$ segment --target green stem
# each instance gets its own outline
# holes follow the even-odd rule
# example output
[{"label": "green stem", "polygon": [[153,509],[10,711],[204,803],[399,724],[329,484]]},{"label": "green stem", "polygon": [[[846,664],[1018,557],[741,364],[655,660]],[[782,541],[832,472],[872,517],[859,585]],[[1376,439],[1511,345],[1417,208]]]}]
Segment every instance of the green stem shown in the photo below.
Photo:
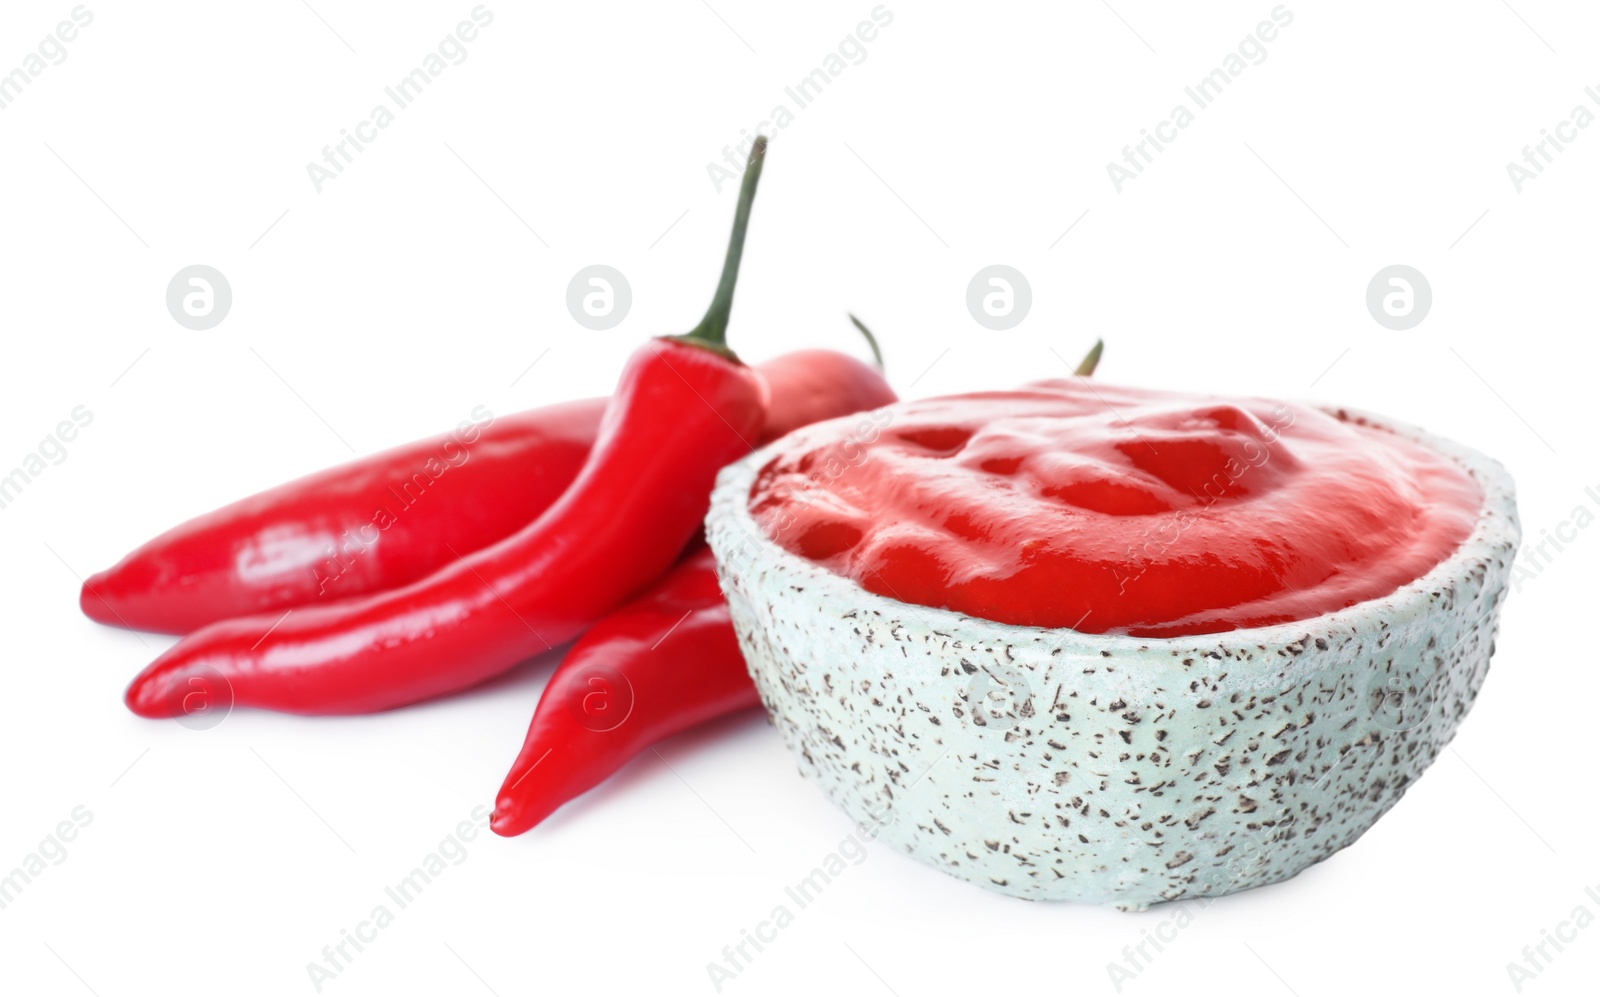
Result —
[{"label": "green stem", "polygon": [[747,230],[750,211],[761,171],[768,142],[766,136],[758,136],[751,148],[741,186],[723,270],[713,299],[700,324],[687,334],[671,338],[693,343],[726,355],[732,356],[726,345],[726,332]]},{"label": "green stem", "polygon": [[1074,371],[1074,375],[1087,377],[1093,374],[1101,358],[1103,351],[1103,340],[1097,339],[1096,343],[1088,352]]},{"label": "green stem", "polygon": [[861,333],[867,341],[873,355],[875,365],[881,374],[885,370],[882,355],[877,340],[870,330],[852,313],[847,313],[851,322]]}]

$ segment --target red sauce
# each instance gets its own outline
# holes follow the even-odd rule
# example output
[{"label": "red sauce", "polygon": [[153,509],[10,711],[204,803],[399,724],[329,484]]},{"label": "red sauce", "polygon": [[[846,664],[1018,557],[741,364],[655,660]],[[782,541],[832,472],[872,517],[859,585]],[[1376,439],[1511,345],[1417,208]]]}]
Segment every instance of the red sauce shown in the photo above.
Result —
[{"label": "red sauce", "polygon": [[1301,405],[1140,390],[1074,380],[1034,384],[1023,389],[908,402],[807,430],[759,472],[750,494],[750,510],[769,538],[883,596],[1003,623],[1157,637],[1203,634],[1310,618],[1390,593],[1425,574],[1458,547],[1475,525],[1482,491],[1462,466],[1420,444]]}]

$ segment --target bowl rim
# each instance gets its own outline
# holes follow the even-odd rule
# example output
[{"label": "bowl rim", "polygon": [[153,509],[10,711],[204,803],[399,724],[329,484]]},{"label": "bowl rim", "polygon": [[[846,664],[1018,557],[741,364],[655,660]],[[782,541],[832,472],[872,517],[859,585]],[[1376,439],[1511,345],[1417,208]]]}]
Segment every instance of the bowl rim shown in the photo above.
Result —
[{"label": "bowl rim", "polygon": [[[857,422],[872,413],[895,409],[893,405],[812,424],[758,449],[721,469],[705,523],[725,589],[730,584],[720,541],[723,526],[753,540],[763,556],[786,573],[822,587],[826,595],[853,600],[854,606],[892,620],[910,616],[937,633],[964,633],[981,626],[985,640],[1023,646],[1047,640],[1064,653],[1090,654],[1172,650],[1174,663],[1187,652],[1270,649],[1298,645],[1319,634],[1360,633],[1373,625],[1373,606],[1385,607],[1378,617],[1388,626],[1427,614],[1435,607],[1437,594],[1476,573],[1483,562],[1514,554],[1522,536],[1516,510],[1514,481],[1502,463],[1477,450],[1400,421],[1352,407],[1324,405],[1311,406],[1342,421],[1391,433],[1421,444],[1456,462],[1477,481],[1483,497],[1470,535],[1425,574],[1387,594],[1323,614],[1294,621],[1201,634],[1159,637],[1083,633],[1066,627],[1050,628],[1003,623],[942,608],[904,602],[863,589],[856,581],[791,552],[770,538],[749,512],[748,495],[757,473],[777,454],[811,443],[834,427]],[[1498,599],[1471,630],[1477,631],[1498,606]],[[746,560],[746,568],[755,567],[757,556]]]}]

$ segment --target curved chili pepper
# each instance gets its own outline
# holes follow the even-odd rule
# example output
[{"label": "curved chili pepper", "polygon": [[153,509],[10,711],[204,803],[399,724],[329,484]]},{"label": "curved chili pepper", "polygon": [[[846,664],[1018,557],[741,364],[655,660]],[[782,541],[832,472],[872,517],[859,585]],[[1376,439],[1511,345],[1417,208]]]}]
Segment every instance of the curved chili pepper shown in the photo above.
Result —
[{"label": "curved chili pepper", "polygon": [[[531,829],[561,805],[599,784],[648,746],[715,717],[759,704],[759,697],[747,671],[719,584],[711,550],[698,543],[658,585],[597,621],[569,650],[542,694],[520,752],[499,793],[491,826],[498,835],[514,836]],[[861,365],[851,372],[859,389],[845,392],[819,379],[814,391],[795,395],[810,402],[793,405],[794,426],[777,426],[769,415],[768,437],[775,439],[802,425],[892,403],[897,398],[878,372]],[[870,331],[851,315],[871,345],[881,370],[882,360]]]},{"label": "curved chili pepper", "polygon": [[710,719],[761,703],[745,666],[718,582],[710,549],[702,547],[684,559],[654,587],[597,622],[570,649],[543,692],[521,750],[498,795],[490,828],[502,836],[516,836],[535,826],[563,804],[601,783],[635,756],[657,742]]},{"label": "curved chili pepper", "polygon": [[[542,514],[576,478],[593,444],[608,399],[596,398],[556,404],[493,419],[486,424],[463,423],[454,433],[415,442],[297,479],[187,521],[143,544],[110,569],[91,576],[83,585],[79,603],[86,615],[104,624],[182,634],[222,619],[284,610],[402,587],[516,532]],[[771,402],[761,444],[820,419],[878,407],[897,400],[878,371],[848,355],[828,350],[802,350],[756,365],[769,383]]]},{"label": "curved chili pepper", "polygon": [[406,587],[336,604],[303,608],[278,619],[263,614],[218,622],[193,633],[163,654],[135,679],[124,698],[133,712],[150,717],[180,716],[194,683],[226,682],[236,704],[311,714],[374,712],[478,684],[534,653],[564,642],[665,572],[700,526],[717,470],[750,449],[764,423],[768,394],[764,379],[725,347],[725,334],[750,208],[767,143],[759,138],[750,153],[721,280],[707,315],[691,334],[651,339],[631,356],[604,416],[594,448],[575,482],[551,508],[521,531]]},{"label": "curved chili pepper", "polygon": [[86,579],[79,598],[83,613],[102,623],[179,634],[230,617],[271,612],[399,587],[429,575],[464,553],[484,548],[528,524],[558,499],[581,470],[592,446],[607,399],[595,398],[554,405],[474,424],[465,422],[453,433],[407,444],[283,484],[187,521],[140,546],[113,567]]}]

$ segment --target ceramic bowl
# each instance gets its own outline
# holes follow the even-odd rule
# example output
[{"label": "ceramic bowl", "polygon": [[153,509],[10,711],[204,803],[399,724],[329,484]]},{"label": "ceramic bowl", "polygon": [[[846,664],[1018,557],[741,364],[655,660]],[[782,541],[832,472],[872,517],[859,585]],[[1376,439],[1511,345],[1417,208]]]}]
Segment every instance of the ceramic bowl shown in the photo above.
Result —
[{"label": "ceramic bowl", "polygon": [[1519,534],[1513,483],[1502,465],[1476,451],[1390,420],[1348,410],[1328,410],[1338,417],[1409,437],[1455,460],[1475,477],[1485,495],[1476,528],[1457,550],[1423,577],[1384,597],[1300,622],[1190,637],[1152,639],[1007,625],[882,597],[769,541],[748,513],[747,498],[756,473],[778,452],[839,429],[829,422],[789,436],[722,470],[706,526],[738,638],[764,705],[808,778],[850,817],[875,829],[880,841],[946,873],[1001,893],[1029,899],[1078,901],[1138,911],[1158,902],[1219,895],[1285,880],[1352,843],[1399,800],[1455,734],[1484,681]]}]

